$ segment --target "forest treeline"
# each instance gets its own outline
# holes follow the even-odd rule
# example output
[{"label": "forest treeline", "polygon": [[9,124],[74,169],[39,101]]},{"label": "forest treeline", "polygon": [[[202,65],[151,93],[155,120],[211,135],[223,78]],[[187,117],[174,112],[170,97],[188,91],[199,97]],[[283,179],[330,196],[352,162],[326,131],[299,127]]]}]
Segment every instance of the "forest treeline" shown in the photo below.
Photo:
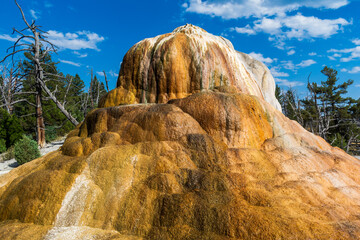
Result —
[{"label": "forest treeline", "polygon": [[[0,65],[0,153],[4,151],[15,144],[24,134],[36,140],[38,139],[36,128],[38,115],[36,102],[37,94],[37,86],[35,76],[35,66],[29,53],[25,53],[23,59],[12,64],[11,63]],[[78,122],[82,121],[88,112],[97,107],[100,98],[107,92],[104,83],[89,69],[90,86],[86,87],[84,81],[78,74],[72,75],[63,73],[57,68],[57,63],[52,60],[51,55],[48,54],[43,60],[44,64],[44,69],[47,73],[45,84],[55,97]],[[44,121],[46,142],[52,141],[59,136],[63,136],[75,127],[42,89],[39,90],[42,91],[41,97],[42,115]]]},{"label": "forest treeline", "polygon": [[44,147],[46,143],[66,134],[83,120],[86,114],[92,109],[96,108],[101,97],[109,90],[105,71],[104,74],[106,86],[93,74],[93,69],[89,70],[91,79],[89,88],[86,88],[85,84],[78,74],[72,75],[62,73],[58,68],[56,63],[52,58],[52,54],[56,53],[57,47],[47,39],[47,32],[42,30],[41,26],[37,25],[34,20],[30,23],[26,18],[21,6],[14,0],[21,14],[25,27],[20,30],[13,28],[13,34],[17,34],[17,38],[9,48],[4,50],[6,54],[0,63],[0,153],[5,151],[21,140],[35,139],[39,147]]},{"label": "forest treeline", "polygon": [[311,132],[322,137],[333,146],[341,148],[347,152],[353,154],[360,155],[360,99],[355,99],[347,96],[348,88],[353,86],[353,80],[348,80],[341,83],[338,78],[336,70],[325,66],[321,71],[326,77],[326,81],[323,81],[319,84],[315,82],[310,82],[308,77],[307,90],[307,95],[301,99],[294,89],[283,90],[278,86],[276,86],[276,96],[280,103],[284,114],[289,118],[298,122],[306,129]]}]

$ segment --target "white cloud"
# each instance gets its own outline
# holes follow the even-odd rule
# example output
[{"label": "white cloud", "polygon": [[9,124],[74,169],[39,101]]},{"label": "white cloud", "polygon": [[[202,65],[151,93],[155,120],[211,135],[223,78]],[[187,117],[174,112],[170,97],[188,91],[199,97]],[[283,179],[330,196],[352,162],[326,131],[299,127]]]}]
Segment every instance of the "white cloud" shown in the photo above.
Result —
[{"label": "white cloud", "polygon": [[59,59],[59,61],[65,64],[73,65],[74,66],[79,67],[82,65],[79,63],[77,63],[70,61]]},{"label": "white cloud", "polygon": [[189,0],[185,11],[201,14],[220,17],[224,19],[230,19],[254,17],[260,18],[264,16],[268,16],[283,15],[288,12],[294,11],[302,7],[317,8],[336,9],[349,4],[349,0],[319,0],[315,1],[311,0],[294,0],[290,1],[282,0],[277,1],[267,0],[227,0],[223,1],[211,0]]},{"label": "white cloud", "polygon": [[356,85],[354,86],[356,87],[360,87],[360,84]]},{"label": "white cloud", "polygon": [[[112,70],[108,71],[110,72],[106,72],[107,76],[115,77],[119,77],[117,76],[119,75]],[[96,73],[100,76],[104,76],[104,75],[103,71],[97,71]]]},{"label": "white cloud", "polygon": [[249,24],[244,27],[242,28],[236,27],[231,29],[234,30],[238,33],[251,35],[255,35],[256,34],[255,30],[251,29],[250,25]]},{"label": "white cloud", "polygon": [[276,35],[280,33],[281,32],[282,24],[280,20],[279,19],[275,19],[263,18],[261,20],[255,21],[255,24],[254,29],[258,32],[264,32],[272,35]]},{"label": "white cloud", "polygon": [[304,60],[300,63],[295,66],[302,67],[307,67],[312,65],[316,63],[314,60],[310,59],[308,60]]},{"label": "white cloud", "polygon": [[290,70],[294,72],[297,72],[297,69],[307,67],[316,63],[314,60],[310,59],[306,60],[304,60],[297,64],[294,64],[293,61],[289,60],[285,61],[281,61],[280,65],[279,66],[276,70],[279,70],[280,66],[281,67],[285,69]]},{"label": "white cloud", "polygon": [[30,9],[30,13],[33,19],[37,20],[39,17],[38,15],[41,13],[32,9]]},{"label": "white cloud", "polygon": [[354,67],[350,70],[344,68],[340,70],[343,72],[347,72],[352,74],[359,73],[360,71],[360,66],[356,66]]},{"label": "white cloud", "polygon": [[97,71],[96,74],[103,77],[104,75],[105,74],[101,71]]},{"label": "white cloud", "polygon": [[[64,33],[53,30],[49,30],[47,35],[47,40],[49,41],[61,49],[79,50],[84,49],[92,49],[98,51],[100,51],[97,45],[106,39],[96,33],[85,31],[79,31],[75,33]],[[13,37],[7,34],[0,34],[0,39],[11,41],[13,42],[17,40],[19,36]],[[88,54],[81,54],[77,52],[73,52],[80,57],[86,57]]]},{"label": "white cloud", "polygon": [[337,53],[333,54],[332,56],[328,56],[329,59],[332,60],[338,60],[335,58],[338,58],[342,56],[341,54]]},{"label": "white cloud", "polygon": [[349,62],[355,59],[360,59],[360,46],[357,46],[353,48],[341,49],[331,49],[327,51],[329,52],[340,53],[349,54],[351,54],[346,57],[344,57],[339,60],[342,62]]},{"label": "white cloud", "polygon": [[254,18],[253,23],[244,27],[235,27],[231,29],[241,34],[254,35],[261,32],[268,34],[273,37],[268,39],[274,42],[275,47],[288,50],[285,46],[285,40],[294,39],[300,40],[307,39],[318,38],[327,39],[343,30],[343,27],[353,23],[342,18],[332,19],[323,19],[313,16],[305,16],[300,13],[294,14],[295,11],[301,8],[328,9],[337,9],[350,3],[350,0],[294,0],[290,1],[286,0],[198,0],[187,0],[183,6],[187,12],[209,15],[213,17],[217,16],[225,19]]},{"label": "white cloud", "polygon": [[347,57],[345,57],[340,59],[341,62],[349,62],[353,60],[354,58],[351,56]]},{"label": "white cloud", "polygon": [[289,87],[293,87],[305,85],[304,84],[303,82],[295,81],[290,81],[286,79],[283,79],[275,78],[276,83],[278,83],[278,85],[281,85]]},{"label": "white cloud", "polygon": [[312,38],[328,38],[332,35],[336,34],[340,29],[343,26],[350,24],[349,22],[342,18],[334,19],[321,19],[312,16],[308,17],[301,15],[299,12],[297,15],[283,18],[282,17],[281,21],[284,26],[290,30],[283,33],[290,39],[293,38],[299,39]]},{"label": "white cloud", "polygon": [[360,39],[358,38],[354,39],[351,41],[356,45],[360,45]]},{"label": "white cloud", "polygon": [[83,53],[83,54],[77,51],[72,52],[80,58],[84,58],[88,56],[88,54],[87,53]]},{"label": "white cloud", "polygon": [[291,56],[291,55],[295,54],[295,50],[291,49],[291,50],[287,52],[287,55]]},{"label": "white cloud", "polygon": [[254,21],[254,25],[251,29],[251,25],[248,25],[244,28],[240,28],[241,31],[236,32],[243,33],[248,33],[255,34],[261,32],[277,37],[269,40],[285,41],[283,40],[287,39],[299,39],[297,40],[316,38],[321,38],[326,39],[339,32],[342,28],[344,26],[351,24],[351,23],[342,18],[334,19],[320,19],[316,17],[312,16],[304,16],[299,13],[297,15],[291,16],[280,16],[273,18],[264,18]]},{"label": "white cloud", "polygon": [[18,40],[19,37],[18,36],[16,37],[11,37],[10,35],[6,34],[0,34],[0,39],[9,41],[14,42],[17,40]]},{"label": "white cloud", "polygon": [[250,52],[252,53],[249,53],[250,56],[261,62],[270,64],[270,62],[271,64],[274,60],[268,57],[266,58],[260,53]]},{"label": "white cloud", "polygon": [[47,40],[51,42],[57,46],[61,49],[69,49],[73,50],[88,49],[92,49],[98,51],[100,51],[96,45],[105,40],[105,38],[95,33],[87,31],[79,31],[75,33],[64,33],[53,30],[48,30]]},{"label": "white cloud", "polygon": [[312,56],[316,56],[318,54],[314,52],[311,52],[307,55]]},{"label": "white cloud", "polygon": [[111,70],[112,71],[109,71],[110,76],[114,77],[118,77],[119,76],[118,73],[115,72]]},{"label": "white cloud", "polygon": [[281,64],[283,68],[294,71],[296,68],[295,64],[290,60],[288,61],[281,61]]},{"label": "white cloud", "polygon": [[289,75],[288,73],[282,72],[280,71],[280,67],[273,67],[271,68],[270,69],[270,70],[273,76],[276,77],[288,77]]}]

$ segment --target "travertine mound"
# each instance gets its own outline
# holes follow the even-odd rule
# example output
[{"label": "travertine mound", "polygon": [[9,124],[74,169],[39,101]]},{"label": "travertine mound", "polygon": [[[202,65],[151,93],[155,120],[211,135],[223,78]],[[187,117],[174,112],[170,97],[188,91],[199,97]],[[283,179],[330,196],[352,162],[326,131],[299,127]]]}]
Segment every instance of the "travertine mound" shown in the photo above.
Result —
[{"label": "travertine mound", "polygon": [[295,122],[288,119],[261,98],[239,93],[233,88],[222,87],[214,90],[197,93],[182,99],[175,99],[165,104],[149,104],[127,105],[93,110],[77,129],[70,133],[61,150],[52,153],[24,165],[0,177],[0,239],[267,239],[360,239],[359,205],[360,201],[360,165],[358,160],[329,145],[322,139],[308,132]]},{"label": "travertine mound", "polygon": [[257,96],[265,100],[281,111],[281,107],[274,95],[275,89],[274,80],[268,68],[262,63],[245,54],[236,51],[230,41],[222,37],[215,36],[198,27],[188,24],[176,29],[171,33],[143,40],[136,44],[128,51],[123,60],[116,88],[107,94],[100,103],[100,107],[107,107],[135,103],[166,103],[168,100],[182,98],[201,91],[223,86],[233,86],[235,91]]}]

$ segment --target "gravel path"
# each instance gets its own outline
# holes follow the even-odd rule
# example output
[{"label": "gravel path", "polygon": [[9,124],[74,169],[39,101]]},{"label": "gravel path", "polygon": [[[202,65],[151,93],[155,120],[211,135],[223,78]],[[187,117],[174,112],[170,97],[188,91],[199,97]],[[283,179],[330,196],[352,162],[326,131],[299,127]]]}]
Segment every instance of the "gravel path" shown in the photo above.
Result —
[{"label": "gravel path", "polygon": [[[63,144],[65,139],[61,139],[61,140],[53,142],[47,144],[44,148],[40,149],[40,152],[41,156],[45,155],[50,152],[55,151],[60,148]],[[9,172],[13,169],[17,167],[18,165],[15,159],[11,159],[11,160],[0,162],[0,176]]]}]

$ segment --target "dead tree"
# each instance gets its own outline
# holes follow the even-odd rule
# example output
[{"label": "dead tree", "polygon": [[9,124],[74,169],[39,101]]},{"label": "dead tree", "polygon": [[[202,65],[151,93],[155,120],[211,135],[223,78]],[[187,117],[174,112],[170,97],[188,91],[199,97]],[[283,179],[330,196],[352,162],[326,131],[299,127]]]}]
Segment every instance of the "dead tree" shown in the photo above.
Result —
[{"label": "dead tree", "polygon": [[100,95],[100,81],[97,81],[97,88],[96,103],[97,108],[98,106]]},{"label": "dead tree", "polygon": [[[88,94],[89,94],[90,101],[90,105],[92,109],[98,107],[98,105],[101,95],[102,94],[104,89],[104,85],[98,80],[96,75],[93,74],[93,69],[90,70],[91,78],[90,85]],[[104,75],[106,76],[105,72],[104,70]]]},{"label": "dead tree", "polygon": [[3,65],[1,69],[2,73],[1,75],[2,81],[0,81],[0,103],[0,107],[5,107],[5,108],[9,114],[13,114],[13,108],[16,103],[23,102],[27,102],[29,103],[27,99],[19,99],[16,97],[22,94],[29,94],[29,92],[24,93],[20,91],[21,87],[21,81],[23,76],[20,73],[19,69],[21,68],[21,64],[19,63],[16,67],[14,64],[10,67]]},{"label": "dead tree", "polygon": [[107,92],[109,92],[108,80],[107,77],[105,70],[103,70],[103,72],[105,80]]},{"label": "dead tree", "polygon": [[[4,57],[4,58],[0,63],[11,56],[13,60],[14,55],[20,52],[26,52],[31,53],[31,57],[35,67],[35,87],[36,91],[35,95],[36,103],[35,101],[36,109],[36,125],[37,141],[39,146],[42,147],[45,145],[45,127],[42,106],[43,90],[70,121],[73,125],[78,125],[78,121],[70,114],[58,100],[53,92],[51,92],[45,83],[46,78],[46,74],[43,67],[45,63],[42,61],[50,52],[56,52],[56,47],[50,42],[46,38],[47,33],[39,28],[41,27],[35,24],[35,20],[30,24],[26,19],[23,11],[19,4],[14,0],[21,13],[23,21],[26,25],[26,28],[22,30],[13,29],[13,33],[17,33],[21,35],[15,42],[13,46],[7,50],[12,49],[12,52]],[[33,35],[26,35],[30,31]],[[17,48],[21,47],[21,49]]]},{"label": "dead tree", "polygon": [[91,106],[91,108],[94,108],[94,101],[92,92],[94,91],[93,89],[95,88],[94,83],[93,69],[91,69],[91,78],[89,90],[89,94]]}]

